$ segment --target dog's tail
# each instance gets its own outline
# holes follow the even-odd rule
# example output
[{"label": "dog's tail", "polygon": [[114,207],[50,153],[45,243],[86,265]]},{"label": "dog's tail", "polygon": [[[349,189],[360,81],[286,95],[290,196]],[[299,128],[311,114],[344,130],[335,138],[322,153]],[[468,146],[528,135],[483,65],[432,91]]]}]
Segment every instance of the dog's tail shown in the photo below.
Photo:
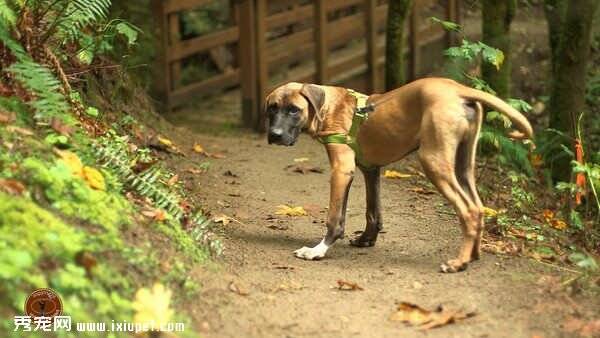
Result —
[{"label": "dog's tail", "polygon": [[511,134],[511,137],[516,138],[524,138],[533,139],[533,128],[525,116],[501,99],[491,94],[475,89],[464,86],[458,86],[458,94],[465,99],[478,101],[507,116],[519,132],[525,135]]}]

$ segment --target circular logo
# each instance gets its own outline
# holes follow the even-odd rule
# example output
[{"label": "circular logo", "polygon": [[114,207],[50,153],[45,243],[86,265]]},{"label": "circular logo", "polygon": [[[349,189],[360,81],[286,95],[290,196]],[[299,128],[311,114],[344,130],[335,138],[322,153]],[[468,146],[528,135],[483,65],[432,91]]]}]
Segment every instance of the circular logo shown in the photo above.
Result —
[{"label": "circular logo", "polygon": [[63,308],[61,300],[57,293],[53,290],[48,288],[42,288],[34,291],[27,297],[25,304],[25,312],[28,316],[37,317],[52,317],[60,315],[62,312]]}]

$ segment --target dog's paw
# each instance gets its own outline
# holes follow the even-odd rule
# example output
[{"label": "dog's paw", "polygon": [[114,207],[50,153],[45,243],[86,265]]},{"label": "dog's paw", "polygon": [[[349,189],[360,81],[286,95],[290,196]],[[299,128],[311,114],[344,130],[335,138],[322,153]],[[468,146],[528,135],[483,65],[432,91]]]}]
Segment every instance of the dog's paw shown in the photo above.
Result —
[{"label": "dog's paw", "polygon": [[464,263],[459,260],[455,259],[454,259],[440,265],[440,272],[445,273],[454,273],[462,271],[466,269],[468,265],[467,263]]},{"label": "dog's paw", "polygon": [[309,260],[318,260],[324,257],[328,249],[328,247],[323,241],[314,247],[303,247],[295,251],[294,250],[294,255],[298,258]]}]

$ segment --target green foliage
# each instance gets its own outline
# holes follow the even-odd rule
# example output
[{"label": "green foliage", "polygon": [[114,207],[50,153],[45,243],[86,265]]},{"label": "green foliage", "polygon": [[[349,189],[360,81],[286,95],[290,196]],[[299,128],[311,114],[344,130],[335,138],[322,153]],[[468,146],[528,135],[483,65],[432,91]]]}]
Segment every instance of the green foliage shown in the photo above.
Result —
[{"label": "green foliage", "polygon": [[453,22],[449,21],[442,20],[436,17],[430,17],[429,19],[433,22],[442,25],[443,28],[448,31],[460,32],[462,31],[462,27],[460,25]]},{"label": "green foliage", "polygon": [[17,20],[16,15],[14,11],[6,0],[0,0],[0,21],[3,21],[6,25],[10,27],[15,25]]},{"label": "green foliage", "polygon": [[501,50],[491,47],[481,42],[473,42],[463,39],[461,46],[447,48],[444,54],[448,57],[455,59],[462,59],[470,62],[475,60],[479,57],[481,57],[483,61],[493,65],[498,69],[500,68],[504,60],[504,55]]}]

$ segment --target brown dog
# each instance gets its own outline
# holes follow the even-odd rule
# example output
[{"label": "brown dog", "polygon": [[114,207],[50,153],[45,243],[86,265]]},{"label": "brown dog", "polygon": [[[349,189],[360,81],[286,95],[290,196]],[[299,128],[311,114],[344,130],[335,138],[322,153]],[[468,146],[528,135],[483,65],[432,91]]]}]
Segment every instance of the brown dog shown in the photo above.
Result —
[{"label": "brown dog", "polygon": [[[352,245],[362,247],[373,246],[382,227],[379,194],[380,167],[399,160],[418,149],[418,157],[428,178],[454,207],[459,218],[464,238],[458,257],[441,265],[442,272],[456,272],[465,269],[468,263],[479,258],[481,237],[483,228],[483,207],[475,185],[475,165],[476,145],[482,121],[482,103],[506,115],[525,137],[532,138],[533,132],[531,126],[525,117],[502,100],[490,94],[461,85],[452,80],[440,78],[427,78],[412,82],[388,93],[371,95],[367,101],[374,108],[365,122],[361,124],[356,134],[360,157],[359,166],[365,178],[367,199],[366,230],[358,237],[350,241]],[[313,137],[320,138],[335,134],[349,135],[358,99],[346,88],[308,84],[289,83],[274,90],[266,99],[266,111],[269,121],[269,143],[292,146],[303,128]],[[327,232],[323,240],[315,247],[304,247],[295,251],[297,257],[310,260],[321,259],[330,246],[344,234],[346,204],[355,169],[355,151],[347,144],[324,142],[331,164],[331,181],[330,200],[327,221]]]}]

